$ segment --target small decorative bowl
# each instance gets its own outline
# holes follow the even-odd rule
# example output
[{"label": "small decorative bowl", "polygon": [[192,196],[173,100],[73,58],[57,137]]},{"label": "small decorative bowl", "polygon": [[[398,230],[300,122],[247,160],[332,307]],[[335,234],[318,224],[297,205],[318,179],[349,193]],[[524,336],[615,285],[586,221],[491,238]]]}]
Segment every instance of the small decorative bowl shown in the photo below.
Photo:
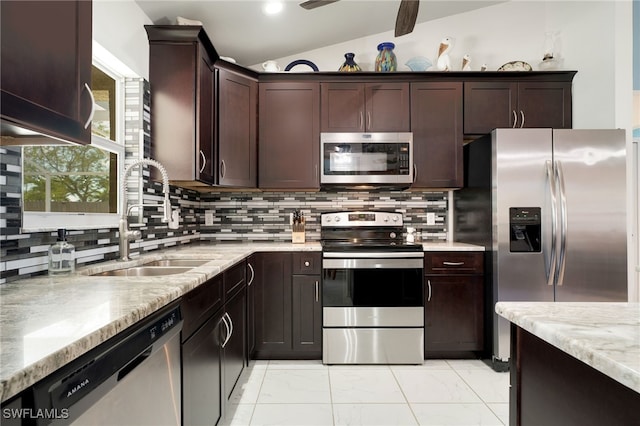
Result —
[{"label": "small decorative bowl", "polygon": [[404,64],[407,66],[413,71],[425,71],[432,66],[432,62],[428,58],[420,56],[411,58]]}]

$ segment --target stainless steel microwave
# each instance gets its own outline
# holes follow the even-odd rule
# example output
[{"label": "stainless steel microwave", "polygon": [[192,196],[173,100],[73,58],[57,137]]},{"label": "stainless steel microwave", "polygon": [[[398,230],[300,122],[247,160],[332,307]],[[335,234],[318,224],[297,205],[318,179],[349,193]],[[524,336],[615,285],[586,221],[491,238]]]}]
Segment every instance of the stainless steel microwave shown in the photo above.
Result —
[{"label": "stainless steel microwave", "polygon": [[413,134],[409,132],[377,132],[375,133],[321,133],[321,185],[352,186],[374,187],[379,186],[391,186],[408,187],[413,181],[414,176],[413,165]]}]

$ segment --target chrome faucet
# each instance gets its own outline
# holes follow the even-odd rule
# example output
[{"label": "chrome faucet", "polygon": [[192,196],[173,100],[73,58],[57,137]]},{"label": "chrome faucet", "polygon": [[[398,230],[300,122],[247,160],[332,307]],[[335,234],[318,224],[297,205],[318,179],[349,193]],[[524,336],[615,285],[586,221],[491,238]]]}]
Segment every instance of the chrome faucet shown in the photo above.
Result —
[{"label": "chrome faucet", "polygon": [[121,217],[119,221],[119,244],[120,256],[119,260],[125,261],[130,260],[130,252],[129,241],[141,238],[141,232],[138,230],[130,230],[128,223],[128,216],[131,210],[136,207],[141,208],[145,207],[158,206],[158,204],[145,204],[141,203],[128,206],[127,195],[127,178],[133,168],[143,165],[148,165],[156,167],[162,173],[164,198],[163,205],[163,214],[162,223],[168,223],[170,228],[176,229],[178,224],[178,218],[172,214],[171,204],[169,198],[169,181],[168,174],[163,165],[156,161],[151,159],[142,159],[126,167],[121,182],[121,195],[122,199],[121,210]]}]

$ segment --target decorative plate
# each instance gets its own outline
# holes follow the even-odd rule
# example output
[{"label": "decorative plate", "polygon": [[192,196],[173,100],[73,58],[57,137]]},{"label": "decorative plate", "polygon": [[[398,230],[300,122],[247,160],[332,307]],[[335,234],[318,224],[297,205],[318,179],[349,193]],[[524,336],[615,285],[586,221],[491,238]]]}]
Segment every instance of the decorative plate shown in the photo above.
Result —
[{"label": "decorative plate", "polygon": [[314,72],[318,72],[319,70],[317,66],[312,62],[307,60],[301,59],[297,60],[295,60],[290,63],[286,66],[284,71],[289,71],[294,67],[298,65],[306,65],[310,67]]},{"label": "decorative plate", "polygon": [[498,71],[532,71],[532,67],[528,63],[521,61],[514,61],[506,63],[499,68],[498,67]]}]

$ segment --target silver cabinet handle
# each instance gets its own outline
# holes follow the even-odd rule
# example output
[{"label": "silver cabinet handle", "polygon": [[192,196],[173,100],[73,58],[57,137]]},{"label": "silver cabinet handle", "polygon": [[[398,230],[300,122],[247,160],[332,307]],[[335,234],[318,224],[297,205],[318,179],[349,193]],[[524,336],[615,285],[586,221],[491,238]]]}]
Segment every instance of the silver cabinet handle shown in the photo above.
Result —
[{"label": "silver cabinet handle", "polygon": [[359,127],[360,129],[365,130],[364,125],[364,115],[362,111],[362,109],[359,114]]},{"label": "silver cabinet handle", "polygon": [[230,317],[228,313],[225,313],[227,316],[229,323],[230,327],[230,331],[229,338],[230,339],[233,334],[233,330],[234,331],[232,318]]},{"label": "silver cabinet handle", "polygon": [[448,266],[461,266],[465,264],[464,262],[453,262],[445,261],[444,260],[443,265]]},{"label": "silver cabinet handle", "polygon": [[520,111],[521,116],[522,120],[521,123],[520,128],[523,128],[525,123],[525,116],[523,111],[521,109]]},{"label": "silver cabinet handle", "polygon": [[428,286],[428,295],[427,302],[430,302],[432,295],[432,289],[430,280],[427,280]]},{"label": "silver cabinet handle", "polygon": [[309,267],[310,266],[310,262],[309,261],[305,261],[304,264],[305,267]]},{"label": "silver cabinet handle", "polygon": [[319,302],[319,281],[316,280],[315,283],[315,301],[318,302]]},{"label": "silver cabinet handle", "polygon": [[226,169],[225,163],[223,159],[221,162],[220,172],[221,178],[224,178],[225,173]]},{"label": "silver cabinet handle", "polygon": [[512,110],[514,122],[513,123],[512,128],[516,128],[517,126],[517,114],[515,110]]},{"label": "silver cabinet handle", "polygon": [[95,112],[95,99],[91,89],[86,82],[84,86],[85,87],[90,97],[91,101],[91,110],[88,118],[85,124],[84,123],[84,127],[86,130],[93,119]]},{"label": "silver cabinet handle", "polygon": [[372,123],[371,118],[371,114],[369,110],[367,113],[367,122],[366,127],[367,129],[371,128]]},{"label": "silver cabinet handle", "polygon": [[417,166],[414,162],[413,169],[414,174],[413,179],[413,183],[415,183],[416,182],[418,173],[417,168]]},{"label": "silver cabinet handle", "polygon": [[199,150],[200,155],[202,159],[202,165],[199,171],[199,173],[202,173],[204,171],[206,164],[206,157],[203,151],[201,150]]},{"label": "silver cabinet handle", "polygon": [[226,311],[222,318],[222,320],[225,326],[226,331],[226,335],[224,341],[221,346],[224,349],[229,340],[231,336],[231,332],[229,324],[226,319],[227,316],[228,318],[228,313],[227,315]]},{"label": "silver cabinet handle", "polygon": [[545,165],[551,200],[550,206],[551,208],[551,249],[549,263],[549,268],[547,272],[547,285],[552,286],[554,282],[555,276],[557,257],[557,240],[556,236],[557,224],[557,201],[555,173],[551,160],[547,160]]},{"label": "silver cabinet handle", "polygon": [[250,280],[249,281],[247,285],[248,286],[249,286],[253,283],[255,276],[255,272],[251,264],[249,262],[247,265],[250,270],[251,274]]}]

